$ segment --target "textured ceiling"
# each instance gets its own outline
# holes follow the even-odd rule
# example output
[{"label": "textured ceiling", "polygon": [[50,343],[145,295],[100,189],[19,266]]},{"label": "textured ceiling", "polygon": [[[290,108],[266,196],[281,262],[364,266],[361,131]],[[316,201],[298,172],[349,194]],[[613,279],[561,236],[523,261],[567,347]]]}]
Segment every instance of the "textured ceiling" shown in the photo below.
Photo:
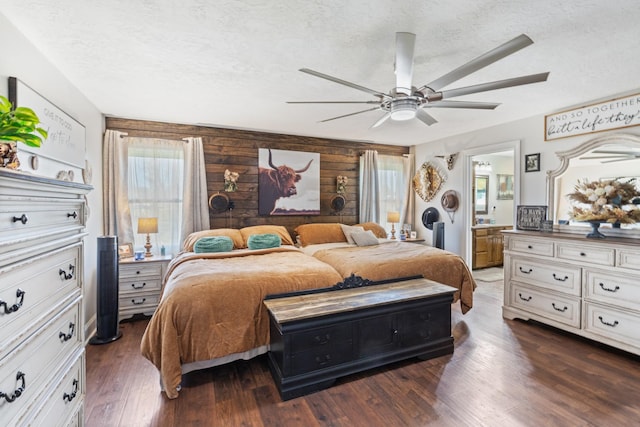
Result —
[{"label": "textured ceiling", "polygon": [[[107,116],[195,124],[404,145],[417,144],[534,115],[545,114],[638,88],[640,72],[640,9],[636,0],[567,0],[420,1],[364,0],[291,1],[123,0],[102,1],[72,0],[0,0],[0,11]],[[317,100],[374,100],[371,95],[297,71],[302,67],[310,68],[385,93],[394,86],[395,31],[416,33],[414,86],[420,86],[524,32],[536,43],[446,87],[446,89],[541,72],[551,71],[548,82],[469,95],[455,99],[502,103],[494,111],[434,109],[428,111],[440,122],[429,127],[416,120],[405,122],[388,121],[379,128],[369,129],[383,114],[379,110],[320,124],[320,120],[369,108],[361,105],[290,105],[286,101]]]}]

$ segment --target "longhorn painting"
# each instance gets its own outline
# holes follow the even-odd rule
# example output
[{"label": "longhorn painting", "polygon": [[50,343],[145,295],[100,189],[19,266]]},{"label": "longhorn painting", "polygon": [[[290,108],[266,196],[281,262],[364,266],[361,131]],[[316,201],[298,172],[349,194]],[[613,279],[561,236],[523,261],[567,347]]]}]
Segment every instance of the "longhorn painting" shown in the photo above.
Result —
[{"label": "longhorn painting", "polygon": [[320,154],[285,150],[265,149],[259,149],[258,163],[259,169],[259,215],[320,215]]}]

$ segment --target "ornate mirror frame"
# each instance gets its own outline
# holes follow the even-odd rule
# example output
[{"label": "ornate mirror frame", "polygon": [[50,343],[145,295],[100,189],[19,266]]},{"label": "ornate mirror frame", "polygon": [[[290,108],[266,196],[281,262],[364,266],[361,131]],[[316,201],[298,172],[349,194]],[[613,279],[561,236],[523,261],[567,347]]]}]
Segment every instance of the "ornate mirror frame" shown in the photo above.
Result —
[{"label": "ornate mirror frame", "polygon": [[[570,165],[570,161],[596,148],[608,145],[622,145],[640,149],[640,135],[636,135],[619,133],[615,133],[594,138],[572,149],[555,153],[561,160],[560,166],[555,170],[546,172],[548,218],[554,221],[554,230],[573,233],[584,233],[584,229],[581,227],[557,224],[555,208],[556,190],[556,179],[566,172]],[[605,234],[608,236],[614,236],[636,238],[640,239],[640,229],[615,229],[611,228],[606,230]]]}]

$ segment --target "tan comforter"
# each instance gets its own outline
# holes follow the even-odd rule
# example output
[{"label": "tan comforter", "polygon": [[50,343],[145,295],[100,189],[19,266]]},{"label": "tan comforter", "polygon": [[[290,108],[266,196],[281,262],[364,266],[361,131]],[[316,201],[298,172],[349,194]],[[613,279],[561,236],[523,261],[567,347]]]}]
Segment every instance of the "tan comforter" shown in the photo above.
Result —
[{"label": "tan comforter", "polygon": [[267,295],[298,290],[332,286],[342,280],[341,276],[330,266],[291,247],[281,247],[276,249],[254,250],[239,250],[226,253],[194,254],[190,252],[181,254],[170,263],[160,303],[149,323],[141,342],[141,353],[159,369],[163,386],[169,398],[176,398],[181,380],[181,364],[213,359],[263,346],[269,344],[269,321],[267,312],[262,302]]},{"label": "tan comforter", "polygon": [[459,289],[454,295],[454,301],[460,300],[462,313],[465,313],[473,307],[473,292],[476,288],[476,284],[468,267],[462,258],[453,253],[424,245],[405,242],[390,242],[377,245],[359,247],[355,246],[335,247],[328,249],[321,249],[312,253],[314,257],[332,266],[345,278],[352,274],[374,281],[420,275],[433,280]]}]

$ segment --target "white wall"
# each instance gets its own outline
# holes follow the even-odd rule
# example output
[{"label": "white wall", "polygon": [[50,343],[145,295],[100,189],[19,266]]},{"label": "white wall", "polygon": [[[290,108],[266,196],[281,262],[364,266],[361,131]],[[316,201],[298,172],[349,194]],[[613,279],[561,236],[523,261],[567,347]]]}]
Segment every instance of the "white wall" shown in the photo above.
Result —
[{"label": "white wall", "polygon": [[[95,189],[88,194],[90,213],[87,226],[88,235],[85,239],[85,255],[84,259],[85,275],[85,326],[88,333],[92,332],[95,327],[96,299],[96,256],[97,236],[101,235],[103,229],[102,210],[102,139],[104,120],[99,110],[85,98],[79,90],[36,49],[4,15],[0,14],[0,95],[8,96],[8,77],[16,77],[46,98],[52,103],[84,125],[86,130],[86,157],[93,170],[92,184]],[[41,158],[37,172],[30,169],[28,158],[24,158],[19,154],[21,169],[39,175],[54,178],[59,170],[69,170],[70,166],[58,164],[54,161]],[[81,169],[74,168],[74,181],[83,182]]]},{"label": "white wall", "polygon": [[[468,242],[467,231],[463,219],[471,207],[465,204],[466,197],[462,194],[464,186],[464,180],[467,175],[462,159],[466,152],[472,152],[478,148],[520,140],[520,173],[514,184],[519,187],[519,198],[515,202],[522,205],[546,205],[546,171],[558,169],[560,162],[555,153],[573,148],[604,133],[585,135],[544,142],[544,114],[525,119],[448,138],[429,143],[421,144],[415,147],[416,169],[426,161],[431,161],[446,169],[444,162],[434,156],[459,153],[454,169],[448,172],[448,177],[442,188],[433,200],[425,202],[416,196],[415,216],[417,220],[414,226],[419,236],[431,242],[432,232],[424,227],[420,220],[425,209],[432,206],[438,209],[445,224],[445,248],[466,258]],[[443,192],[452,188],[460,194],[461,208],[456,212],[453,224],[439,203]],[[540,152],[540,171],[524,173],[524,155]],[[605,133],[623,133],[640,135],[640,126]],[[612,94],[608,99],[626,94]],[[585,100],[585,104],[595,102],[600,100]]]}]

